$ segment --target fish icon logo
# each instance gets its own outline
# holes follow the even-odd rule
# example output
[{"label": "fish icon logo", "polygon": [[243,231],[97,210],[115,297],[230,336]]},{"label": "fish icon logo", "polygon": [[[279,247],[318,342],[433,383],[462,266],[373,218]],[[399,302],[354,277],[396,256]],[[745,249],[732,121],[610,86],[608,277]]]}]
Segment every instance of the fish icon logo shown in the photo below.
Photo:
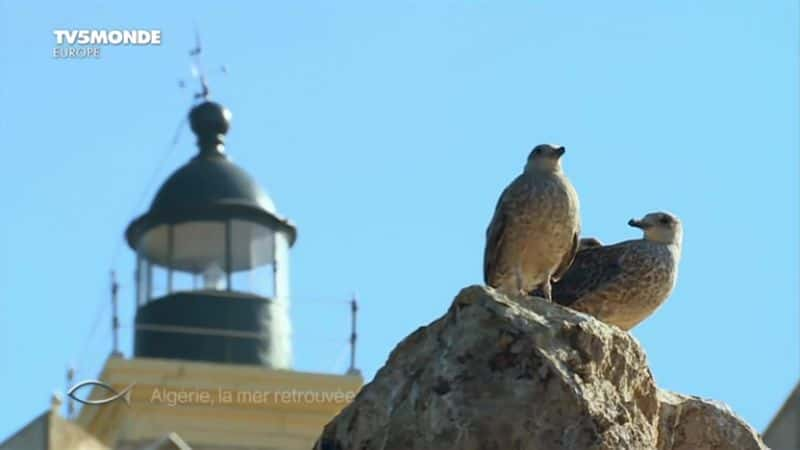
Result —
[{"label": "fish icon logo", "polygon": [[[99,380],[85,380],[71,387],[67,393],[69,397],[83,404],[92,405],[102,405],[110,403],[119,399],[123,400],[127,406],[130,406],[130,398],[132,389],[136,383],[132,383],[120,391],[115,390],[113,387]],[[75,393],[86,386],[98,386],[106,390],[112,394],[110,397],[94,400],[82,399],[76,396]]]}]

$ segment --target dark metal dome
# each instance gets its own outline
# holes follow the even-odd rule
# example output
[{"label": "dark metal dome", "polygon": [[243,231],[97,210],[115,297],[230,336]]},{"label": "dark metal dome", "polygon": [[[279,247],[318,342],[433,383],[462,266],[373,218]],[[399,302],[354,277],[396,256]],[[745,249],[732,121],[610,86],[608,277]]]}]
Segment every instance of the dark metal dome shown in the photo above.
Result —
[{"label": "dark metal dome", "polygon": [[191,126],[198,138],[199,154],[171,175],[160,188],[147,212],[133,221],[126,230],[126,238],[131,248],[135,249],[142,235],[155,226],[195,220],[212,220],[243,219],[286,231],[291,245],[296,240],[296,228],[287,220],[279,216],[273,202],[253,179],[243,170],[234,164],[225,156],[223,147],[224,135],[229,128],[230,112],[219,104],[207,101],[193,108],[189,115]]},{"label": "dark metal dome", "polygon": [[246,172],[223,156],[197,156],[180,168],[167,179],[157,193],[150,207],[150,211],[171,211],[183,209],[201,209],[212,205],[235,204],[263,210],[272,214],[276,213],[275,205],[271,200]]}]

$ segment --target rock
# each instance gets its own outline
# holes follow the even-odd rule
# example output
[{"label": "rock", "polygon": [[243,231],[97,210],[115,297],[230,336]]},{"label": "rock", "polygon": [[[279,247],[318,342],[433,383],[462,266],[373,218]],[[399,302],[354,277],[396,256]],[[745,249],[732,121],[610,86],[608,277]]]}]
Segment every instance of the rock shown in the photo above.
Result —
[{"label": "rock", "polygon": [[703,401],[658,391],[643,351],[635,339],[625,332],[567,308],[536,298],[508,298],[487,287],[473,286],[463,290],[443,317],[411,334],[395,348],[372,382],[362,388],[356,399],[326,426],[315,446],[315,450],[518,449],[652,449],[765,448],[754,431],[727,409]]},{"label": "rock", "polygon": [[660,405],[658,450],[757,450],[767,448],[754,429],[734,414],[728,406],[722,403],[682,395],[660,390],[658,396]]}]

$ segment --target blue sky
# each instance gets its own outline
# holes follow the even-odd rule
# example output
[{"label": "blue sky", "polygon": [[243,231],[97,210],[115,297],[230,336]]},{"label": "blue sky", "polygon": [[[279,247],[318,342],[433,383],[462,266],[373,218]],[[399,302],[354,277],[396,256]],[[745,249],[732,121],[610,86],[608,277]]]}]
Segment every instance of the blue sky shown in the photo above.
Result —
[{"label": "blue sky", "polygon": [[[567,145],[565,168],[580,195],[585,233],[612,242],[638,236],[626,223],[629,218],[665,208],[681,216],[686,232],[678,286],[667,304],[633,332],[646,351],[660,387],[724,401],[761,431],[799,378],[798,248],[798,14],[796,1],[623,2],[569,5],[553,1],[500,2],[267,2],[206,4],[73,2],[0,2],[0,127],[5,155],[0,187],[5,194],[0,233],[0,377],[7,406],[0,411],[0,441],[47,407],[51,391],[64,389],[64,368],[76,363],[79,377],[94,377],[110,347],[108,279],[112,266],[121,276],[122,324],[129,325],[133,316],[132,255],[121,239],[124,227],[150,203],[155,187],[194,154],[193,138],[185,128],[176,147],[169,149],[173,134],[191,105],[193,89],[178,89],[177,79],[189,79],[194,21],[202,29],[206,66],[228,65],[228,75],[209,69],[214,97],[234,112],[227,152],[265,187],[282,213],[296,221],[300,235],[291,255],[296,369],[339,373],[346,369],[347,301],[355,291],[361,300],[359,365],[370,379],[399,339],[441,315],[460,288],[480,282],[484,233],[499,192],[521,169],[532,146],[550,141]],[[106,47],[98,60],[52,59],[53,28],[151,28],[163,30],[160,47]],[[131,329],[122,329],[123,350],[131,354]]]}]

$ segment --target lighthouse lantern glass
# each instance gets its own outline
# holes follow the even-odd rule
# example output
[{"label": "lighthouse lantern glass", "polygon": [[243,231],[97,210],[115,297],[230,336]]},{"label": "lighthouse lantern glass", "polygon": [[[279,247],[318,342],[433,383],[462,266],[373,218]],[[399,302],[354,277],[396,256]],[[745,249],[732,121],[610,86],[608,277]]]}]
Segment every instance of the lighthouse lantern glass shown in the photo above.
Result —
[{"label": "lighthouse lantern glass", "polygon": [[231,276],[232,290],[251,293],[262,296],[269,297],[274,297],[274,277],[275,233],[273,229],[257,223],[236,219],[232,219],[230,223],[231,231],[231,265],[232,271]]},{"label": "lighthouse lantern glass", "polygon": [[276,232],[269,227],[256,223],[238,219],[233,219],[226,221],[191,221],[157,226],[145,232],[139,243],[137,277],[138,303],[144,303],[178,291],[225,290],[271,297],[276,296]]}]

